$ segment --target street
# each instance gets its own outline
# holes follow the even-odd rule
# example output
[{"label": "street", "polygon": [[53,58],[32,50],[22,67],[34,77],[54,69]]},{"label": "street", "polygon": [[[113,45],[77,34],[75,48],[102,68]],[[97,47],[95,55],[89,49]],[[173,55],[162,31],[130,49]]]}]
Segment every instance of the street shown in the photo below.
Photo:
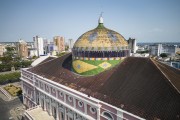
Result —
[{"label": "street", "polygon": [[[9,112],[11,109],[22,105],[22,96],[21,98],[17,98],[11,101],[4,101],[1,97],[0,100],[0,120],[8,120],[11,116]],[[2,97],[2,92],[0,92],[0,93]]]}]

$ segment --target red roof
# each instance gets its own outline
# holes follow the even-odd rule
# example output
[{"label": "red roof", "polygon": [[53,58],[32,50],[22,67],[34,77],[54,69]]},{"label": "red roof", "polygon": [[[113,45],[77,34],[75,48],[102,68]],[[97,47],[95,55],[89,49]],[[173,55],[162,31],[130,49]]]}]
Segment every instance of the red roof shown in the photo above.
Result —
[{"label": "red roof", "polygon": [[121,64],[111,69],[94,76],[82,76],[75,74],[70,70],[71,66],[71,54],[69,54],[64,56],[39,65],[28,70],[32,72],[47,78],[60,84],[62,84],[76,90],[91,96],[115,106],[119,108],[123,107],[122,109],[144,118],[149,119],[159,118],[162,119],[180,119],[178,116],[180,116],[180,93],[178,92],[180,89],[180,71],[158,62],[147,58],[141,58],[129,57],[124,60]]}]

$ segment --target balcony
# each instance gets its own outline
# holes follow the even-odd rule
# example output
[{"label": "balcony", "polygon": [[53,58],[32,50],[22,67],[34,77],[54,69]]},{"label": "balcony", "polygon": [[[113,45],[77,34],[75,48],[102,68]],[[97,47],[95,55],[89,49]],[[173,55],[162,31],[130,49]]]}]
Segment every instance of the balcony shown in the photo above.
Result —
[{"label": "balcony", "polygon": [[40,106],[37,106],[33,107],[29,109],[28,108],[25,112],[25,120],[55,120],[54,117],[49,115],[48,112],[44,111]]}]

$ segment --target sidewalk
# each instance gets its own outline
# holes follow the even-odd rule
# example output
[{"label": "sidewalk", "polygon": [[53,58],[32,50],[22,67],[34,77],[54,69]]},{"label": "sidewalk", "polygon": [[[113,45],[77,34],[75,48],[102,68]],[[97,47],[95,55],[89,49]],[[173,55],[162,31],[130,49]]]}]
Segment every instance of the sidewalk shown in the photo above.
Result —
[{"label": "sidewalk", "polygon": [[[10,94],[5,90],[4,89],[3,87],[0,87],[0,90],[8,99],[9,102],[12,98]],[[3,97],[2,99],[4,100]],[[6,99],[5,98],[5,100],[6,100]]]},{"label": "sidewalk", "polygon": [[13,119],[14,120],[21,120],[23,115],[24,115],[25,110],[25,106],[23,105],[16,107],[10,110],[10,114]]},{"label": "sidewalk", "polygon": [[20,72],[20,70],[15,70],[17,71],[12,71],[0,72],[0,76],[2,74],[7,74],[16,72]]}]

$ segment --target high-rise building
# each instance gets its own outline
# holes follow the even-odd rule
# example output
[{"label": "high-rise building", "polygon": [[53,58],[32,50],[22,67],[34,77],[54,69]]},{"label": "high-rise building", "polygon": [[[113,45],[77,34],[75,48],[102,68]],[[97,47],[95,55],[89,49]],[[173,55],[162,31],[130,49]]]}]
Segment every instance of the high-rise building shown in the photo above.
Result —
[{"label": "high-rise building", "polygon": [[23,40],[20,39],[17,45],[17,51],[19,56],[23,58],[27,58],[28,56],[28,50],[27,43]]},{"label": "high-rise building", "polygon": [[74,43],[73,39],[69,39],[69,43],[68,41],[69,45],[67,46],[69,46],[69,50],[71,53]]},{"label": "high-rise building", "polygon": [[42,37],[36,36],[37,37],[33,37],[34,44],[34,48],[37,49],[38,56],[40,56],[44,55],[44,42]]},{"label": "high-rise building", "polygon": [[54,43],[57,48],[57,52],[60,52],[65,51],[65,38],[64,37],[56,36],[53,38]]},{"label": "high-rise building", "polygon": [[131,50],[131,53],[136,53],[137,46],[136,45],[136,39],[132,38],[129,38],[128,41],[129,46]]}]

